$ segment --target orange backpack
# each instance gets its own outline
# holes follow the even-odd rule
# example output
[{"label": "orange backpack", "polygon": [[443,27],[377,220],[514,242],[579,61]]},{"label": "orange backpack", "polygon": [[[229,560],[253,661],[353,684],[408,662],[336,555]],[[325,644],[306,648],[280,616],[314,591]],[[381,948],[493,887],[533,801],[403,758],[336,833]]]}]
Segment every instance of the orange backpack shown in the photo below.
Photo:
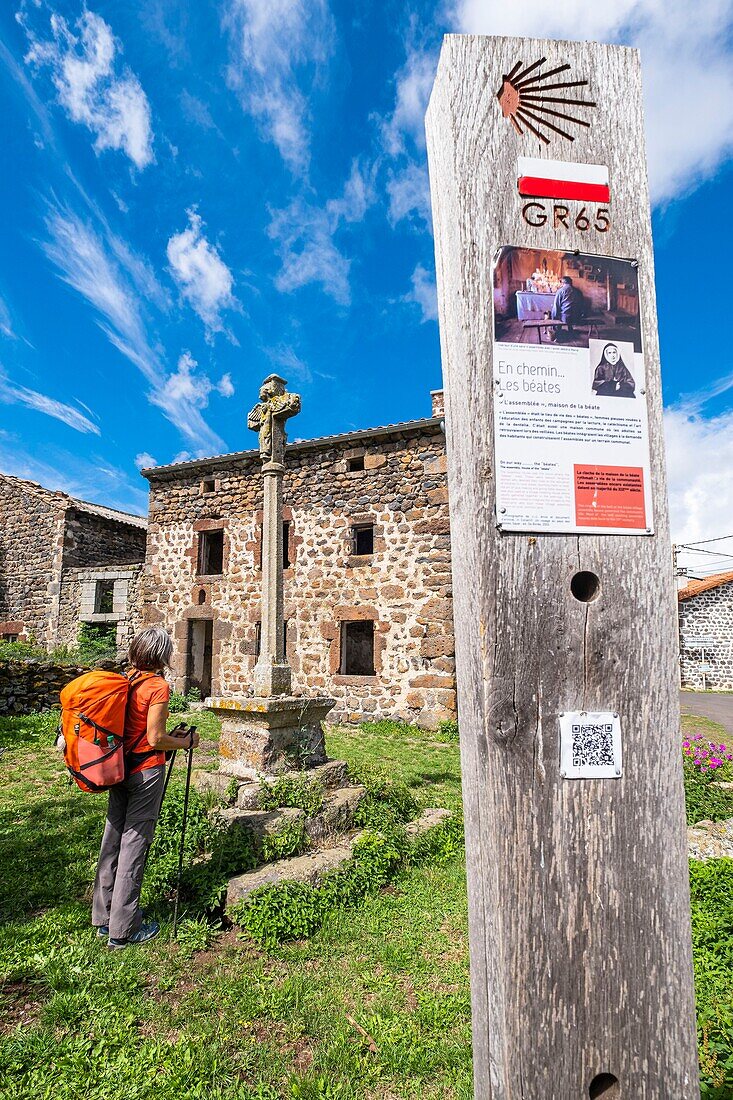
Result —
[{"label": "orange backpack", "polygon": [[102,670],[95,670],[77,677],[64,687],[60,694],[62,710],[59,732],[63,739],[64,760],[72,778],[82,791],[97,793],[115,785],[125,778],[126,770],[123,742],[128,697],[131,685],[137,678]]}]

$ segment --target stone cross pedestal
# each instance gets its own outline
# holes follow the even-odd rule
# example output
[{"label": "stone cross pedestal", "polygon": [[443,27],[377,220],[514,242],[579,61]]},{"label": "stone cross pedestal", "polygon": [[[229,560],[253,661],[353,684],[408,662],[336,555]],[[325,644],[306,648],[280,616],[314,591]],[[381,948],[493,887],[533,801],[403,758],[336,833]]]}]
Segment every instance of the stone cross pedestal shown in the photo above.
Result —
[{"label": "stone cross pedestal", "polygon": [[300,395],[286,392],[284,379],[272,373],[260,388],[260,401],[248,415],[248,427],[259,433],[259,448],[264,480],[262,547],[262,587],[260,651],[253,673],[253,697],[209,699],[208,706],[219,714],[222,725],[220,745],[220,771],[244,778],[258,774],[316,765],[326,761],[321,723],[335,704],[331,698],[306,698],[292,695],[292,673],[285,654],[283,578],[283,477],[285,470],[285,421],[300,411]]}]

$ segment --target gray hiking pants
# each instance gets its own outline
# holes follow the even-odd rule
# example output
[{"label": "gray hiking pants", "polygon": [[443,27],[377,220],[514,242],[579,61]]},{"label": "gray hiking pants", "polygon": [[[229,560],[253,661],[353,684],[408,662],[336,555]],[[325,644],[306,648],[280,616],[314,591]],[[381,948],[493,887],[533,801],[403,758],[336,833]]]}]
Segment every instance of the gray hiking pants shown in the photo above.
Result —
[{"label": "gray hiking pants", "polygon": [[136,934],[142,922],[139,900],[148,851],[152,840],[160,809],[165,770],[165,766],[155,766],[133,774],[110,789],[106,823],[95,880],[91,923],[96,927],[108,925],[110,938],[127,939]]}]

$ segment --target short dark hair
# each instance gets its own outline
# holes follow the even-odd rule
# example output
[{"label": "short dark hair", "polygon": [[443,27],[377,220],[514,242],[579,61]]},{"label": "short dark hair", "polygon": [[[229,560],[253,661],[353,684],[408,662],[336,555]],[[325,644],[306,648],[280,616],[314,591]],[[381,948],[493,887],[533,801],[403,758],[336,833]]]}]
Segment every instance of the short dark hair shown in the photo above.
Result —
[{"label": "short dark hair", "polygon": [[162,626],[150,626],[139,632],[132,640],[129,647],[129,661],[132,666],[141,671],[155,671],[169,666],[173,650],[173,643],[171,637]]},{"label": "short dark hair", "polygon": [[566,275],[562,277],[562,281],[567,284],[572,285],[573,281],[571,277]]}]

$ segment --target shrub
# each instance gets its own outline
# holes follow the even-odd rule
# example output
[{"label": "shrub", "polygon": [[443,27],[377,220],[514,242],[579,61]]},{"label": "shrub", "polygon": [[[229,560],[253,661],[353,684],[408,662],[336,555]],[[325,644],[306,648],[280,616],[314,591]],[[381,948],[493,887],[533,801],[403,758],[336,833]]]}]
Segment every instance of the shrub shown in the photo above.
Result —
[{"label": "shrub", "polygon": [[49,653],[43,648],[32,642],[8,642],[0,641],[0,659],[5,660],[49,660]]},{"label": "shrub", "polygon": [[730,1007],[733,1000],[733,859],[719,859],[702,862],[690,861],[691,903],[700,1063],[702,1100],[728,1100],[733,1094],[733,1018]]},{"label": "shrub", "polygon": [[459,729],[457,720],[445,720],[440,722],[436,734],[436,740],[447,743],[455,743],[459,741]]},{"label": "shrub", "polygon": [[683,765],[687,821],[690,826],[702,820],[724,820],[733,816],[733,792],[719,785],[716,781],[716,773],[698,767],[690,757],[684,756]]},{"label": "shrub", "polygon": [[307,816],[312,816],[320,810],[323,804],[323,787],[318,781],[310,780],[305,774],[297,774],[293,776],[284,775],[278,778],[272,783],[263,783],[259,797],[259,807],[264,810],[270,810],[286,807],[294,807],[303,809]]},{"label": "shrub", "polygon": [[410,820],[415,817],[418,811],[418,804],[405,783],[395,779],[384,769],[371,765],[361,765],[351,768],[351,774],[355,782],[359,783],[366,788],[367,793],[357,809],[354,820],[356,825],[377,829],[384,829]]},{"label": "shrub", "polygon": [[169,712],[174,714],[188,712],[192,703],[196,703],[201,701],[201,693],[199,689],[191,686],[185,695],[176,691],[172,691],[169,702]]},{"label": "shrub", "polygon": [[260,856],[261,862],[270,862],[296,855],[304,851],[309,843],[305,831],[304,821],[289,822],[276,832],[265,836],[262,842]]},{"label": "shrub", "polygon": [[76,657],[80,664],[94,665],[103,660],[113,660],[117,657],[116,630],[115,625],[82,623],[79,630],[76,653]]},{"label": "shrub", "polygon": [[182,713],[187,710],[187,705],[185,696],[177,691],[172,691],[169,700],[169,713],[173,714]]}]

